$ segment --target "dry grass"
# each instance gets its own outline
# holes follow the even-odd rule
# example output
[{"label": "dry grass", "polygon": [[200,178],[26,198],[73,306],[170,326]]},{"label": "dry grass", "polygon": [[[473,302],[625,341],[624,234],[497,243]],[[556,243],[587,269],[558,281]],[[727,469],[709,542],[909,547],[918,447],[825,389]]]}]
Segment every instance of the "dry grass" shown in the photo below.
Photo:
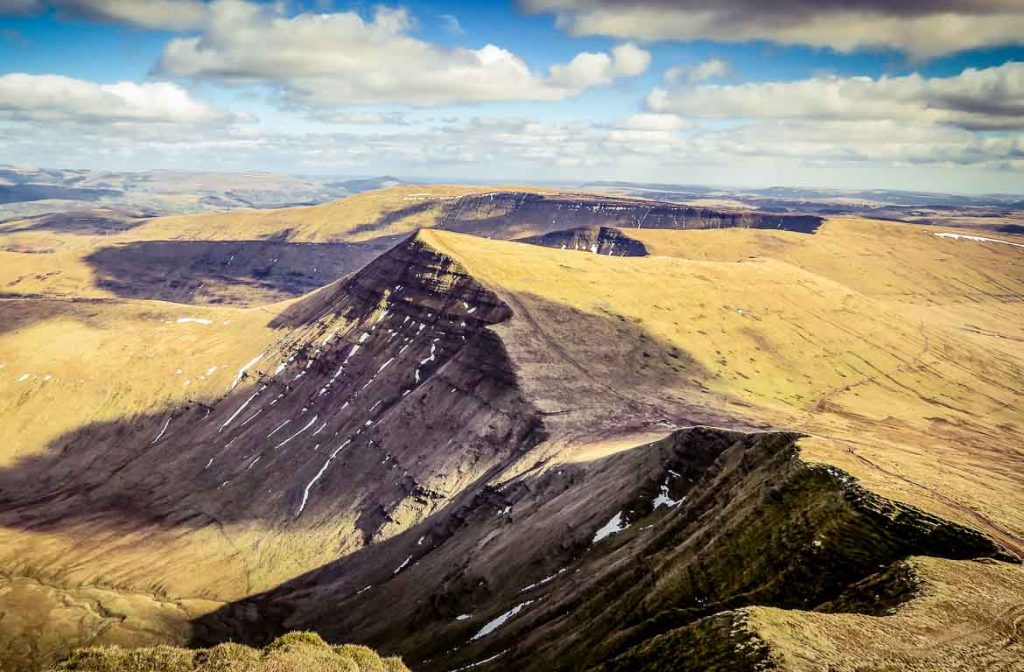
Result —
[{"label": "dry grass", "polygon": [[827,668],[836,672],[899,671],[940,672],[990,670],[1019,670],[1024,657],[1024,644],[1020,632],[1024,611],[1021,593],[1024,571],[1020,566],[991,562],[956,562],[931,558],[914,558],[909,561],[921,580],[921,595],[889,616],[879,617],[856,614],[828,614],[758,607],[748,610],[748,624],[772,649],[783,668],[795,672],[811,672]]},{"label": "dry grass", "polygon": [[[838,464],[881,493],[980,528],[1019,549],[1024,547],[1024,495],[1019,487],[1024,418],[1020,411],[1024,386],[1024,322],[1020,303],[1024,284],[1024,253],[1018,248],[937,238],[921,227],[851,219],[833,220],[816,235],[746,230],[694,231],[629,231],[659,255],[645,258],[610,258],[579,252],[531,248],[443,232],[424,232],[425,239],[459,259],[480,279],[529,306],[542,301],[569,306],[586,314],[621,316],[635,323],[665,346],[677,346],[711,374],[706,384],[728,411],[812,434],[804,444],[806,458]],[[585,338],[587,362],[613,363],[624,344]]]},{"label": "dry grass", "polygon": [[[362,242],[378,237],[409,233],[421,227],[433,226],[441,215],[446,202],[461,196],[489,193],[499,188],[431,185],[427,186],[399,186],[359,194],[320,205],[267,210],[243,209],[222,213],[205,213],[152,218],[133,228],[104,234],[31,229],[32,222],[17,220],[0,224],[0,294],[69,297],[114,298],[116,294],[98,285],[96,274],[86,257],[100,249],[154,241],[252,241],[282,239],[292,243]],[[536,193],[554,193],[548,190],[525,187],[507,187],[514,190]],[[394,215],[394,221],[384,226],[375,226],[382,217]]]},{"label": "dry grass", "polygon": [[118,647],[83,649],[77,651],[66,661],[56,668],[57,672],[352,672],[408,672],[408,669],[398,657],[383,658],[369,648],[355,645],[330,646],[313,632],[293,632],[278,638],[262,650],[228,642],[209,649],[185,649],[168,646],[161,646],[145,649],[123,649]]}]

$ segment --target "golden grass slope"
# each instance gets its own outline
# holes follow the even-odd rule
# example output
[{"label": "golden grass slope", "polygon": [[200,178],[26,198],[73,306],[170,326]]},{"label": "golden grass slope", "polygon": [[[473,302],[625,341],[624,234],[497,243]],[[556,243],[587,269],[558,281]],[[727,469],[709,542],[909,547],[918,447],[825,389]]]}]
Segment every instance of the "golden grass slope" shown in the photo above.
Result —
[{"label": "golden grass slope", "polygon": [[107,301],[89,302],[49,299],[0,299],[5,328],[0,330],[0,426],[5,440],[0,448],[0,468],[43,451],[63,435],[88,424],[112,421],[165,409],[168,413],[183,404],[218,397],[230,386],[239,369],[278,336],[267,324],[278,310],[188,306],[152,301]]},{"label": "golden grass slope", "polygon": [[890,615],[834,614],[756,607],[747,610],[747,626],[768,644],[778,665],[783,669],[794,672],[814,672],[822,669],[822,661],[828,661],[828,669],[837,672],[897,670],[904,672],[974,672],[980,670],[1019,671],[1024,660],[1024,638],[1021,634],[1021,625],[1024,620],[1024,603],[1021,599],[1024,571],[1021,567],[988,561],[959,562],[921,557],[907,561],[920,579],[919,595]]},{"label": "golden grass slope", "polygon": [[164,646],[144,649],[98,648],[80,650],[56,668],[56,672],[148,672],[158,670],[162,672],[294,672],[409,672],[399,657],[382,657],[367,647],[355,645],[330,646],[313,632],[293,632],[278,638],[261,650],[228,642],[209,649],[187,649]]},{"label": "golden grass slope", "polygon": [[[423,232],[424,239],[463,262],[472,274],[530,310],[556,303],[586,314],[619,317],[634,322],[664,347],[680,348],[708,372],[708,397],[736,415],[806,432],[805,457],[843,467],[877,492],[984,530],[1018,552],[1024,551],[1024,492],[1021,488],[1024,427],[1024,250],[1009,246],[937,238],[930,228],[844,218],[830,222],[813,236],[782,232],[739,230],[669,232],[632,230],[628,233],[648,244],[656,256],[641,258],[604,257],[582,252],[541,249],[435,231]],[[541,326],[568,349],[586,350],[581,359],[614,382],[621,344],[573,332],[573,325],[548,322]]]}]

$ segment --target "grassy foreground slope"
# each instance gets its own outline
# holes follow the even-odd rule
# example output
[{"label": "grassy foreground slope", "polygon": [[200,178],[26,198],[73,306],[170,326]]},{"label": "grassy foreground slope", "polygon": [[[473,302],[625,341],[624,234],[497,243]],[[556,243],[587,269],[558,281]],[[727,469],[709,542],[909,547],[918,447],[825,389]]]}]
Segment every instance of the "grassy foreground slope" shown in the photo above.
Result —
[{"label": "grassy foreground slope", "polygon": [[407,668],[398,657],[382,658],[369,648],[355,645],[330,646],[314,633],[296,632],[280,637],[263,649],[259,650],[237,644],[226,643],[209,649],[187,649],[164,646],[146,649],[96,648],[79,650],[56,668],[56,672],[190,672],[321,672],[409,672]]},{"label": "grassy foreground slope", "polygon": [[[898,608],[883,608],[873,613],[831,613],[762,607],[751,607],[718,614],[653,639],[599,667],[600,672],[667,672],[680,669],[698,669],[713,672],[764,670],[859,672],[871,671],[932,672],[974,672],[980,670],[1016,670],[1024,656],[1024,643],[1018,629],[1024,610],[1020,597],[1021,567],[991,562],[954,562],[932,558],[911,558],[892,570],[905,573],[912,599]],[[878,585],[865,586],[866,605],[886,596]]]}]

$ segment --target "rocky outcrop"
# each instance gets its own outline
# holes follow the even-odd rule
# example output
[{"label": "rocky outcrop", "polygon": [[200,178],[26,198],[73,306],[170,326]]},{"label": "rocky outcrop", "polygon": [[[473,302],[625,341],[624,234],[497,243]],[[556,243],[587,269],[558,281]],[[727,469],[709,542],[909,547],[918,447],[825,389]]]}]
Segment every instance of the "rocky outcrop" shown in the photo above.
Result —
[{"label": "rocky outcrop", "polygon": [[596,254],[611,256],[648,256],[647,247],[640,241],[630,237],[619,229],[607,227],[589,227],[587,228],[576,228],[523,238],[516,241],[540,246],[590,252]]}]

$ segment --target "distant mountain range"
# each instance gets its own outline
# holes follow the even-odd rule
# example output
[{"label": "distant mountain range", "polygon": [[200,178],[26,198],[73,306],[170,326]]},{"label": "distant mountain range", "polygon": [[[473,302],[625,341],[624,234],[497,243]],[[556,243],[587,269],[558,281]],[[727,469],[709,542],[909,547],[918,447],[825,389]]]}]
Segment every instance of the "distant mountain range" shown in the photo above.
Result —
[{"label": "distant mountain range", "polygon": [[864,190],[852,190],[782,187],[754,188],[749,189],[739,188],[608,181],[583,183],[584,188],[606,191],[629,192],[635,195],[666,200],[719,199],[733,199],[768,208],[800,205],[804,211],[807,204],[838,207],[890,206],[938,208],[943,207],[999,207],[1016,209],[1024,206],[1024,201],[1020,194],[993,194],[967,195],[878,189]]},{"label": "distant mountain range", "polygon": [[[241,173],[169,170],[134,172],[111,172],[94,170],[26,168],[0,164],[0,221],[43,214],[101,208],[124,210],[147,216],[253,208],[276,208],[324,203],[358,193],[402,184],[434,182],[428,179],[405,179],[388,175],[344,178],[317,176],[300,176],[263,172]],[[1010,211],[1024,209],[1024,199],[1018,194],[961,195],[890,190],[851,190],[775,187],[756,189],[610,181],[566,182],[560,186],[611,195],[639,197],[704,206],[759,210],[765,212],[827,215],[848,214],[868,214],[873,217],[931,223],[938,218],[956,215],[999,217]]]},{"label": "distant mountain range", "polygon": [[113,172],[73,169],[38,169],[0,165],[0,220],[99,207],[136,211],[148,215],[173,214],[246,208],[272,208],[321,203],[364,191],[402,184],[401,180],[391,176],[344,179],[304,177],[270,173],[228,173],[164,170],[137,172]]}]

